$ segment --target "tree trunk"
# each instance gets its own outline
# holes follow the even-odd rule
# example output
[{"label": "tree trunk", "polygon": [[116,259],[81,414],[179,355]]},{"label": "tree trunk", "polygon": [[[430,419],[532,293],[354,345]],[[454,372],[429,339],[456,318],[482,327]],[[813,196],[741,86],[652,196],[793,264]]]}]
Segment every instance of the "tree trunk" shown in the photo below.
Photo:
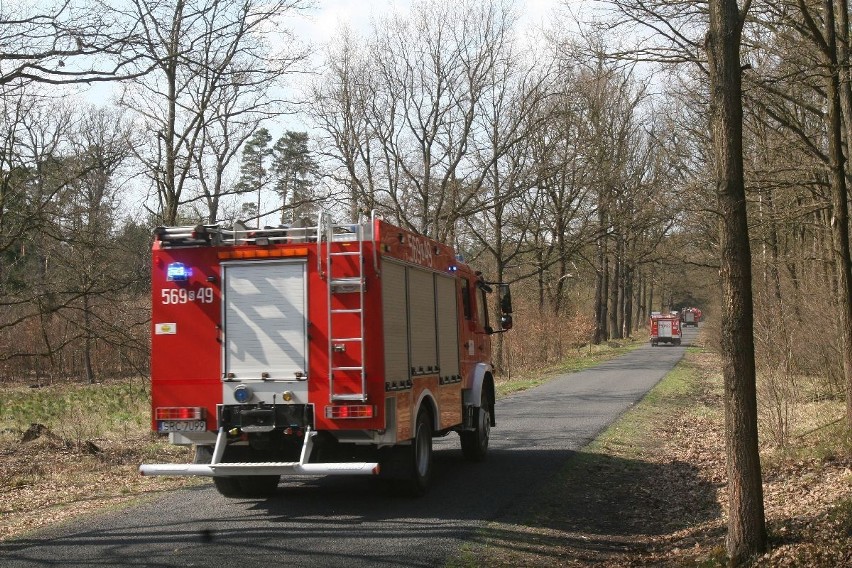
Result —
[{"label": "tree trunk", "polygon": [[619,291],[621,279],[620,270],[620,261],[618,257],[618,248],[616,244],[612,262],[613,266],[612,275],[609,288],[609,322],[608,329],[609,333],[608,337],[615,339],[621,338],[618,318],[619,306]]},{"label": "tree trunk", "polygon": [[740,41],[743,20],[735,0],[710,0],[709,5],[710,23],[706,41],[710,77],[711,125],[716,167],[716,189],[720,220],[722,300],[722,320],[721,325],[725,398],[725,428],[729,506],[727,549],[731,565],[739,565],[764,552],[767,544],[758,440],[750,245],[748,231],[742,147],[742,91],[740,57]]},{"label": "tree trunk", "polygon": [[91,328],[91,312],[90,297],[87,289],[83,296],[84,331],[85,335],[83,358],[84,370],[87,383],[94,384],[95,380],[91,352],[92,354],[93,334]]},{"label": "tree trunk", "polygon": [[640,329],[648,315],[646,298],[647,296],[647,287],[646,280],[642,271],[639,270],[636,277],[637,284],[636,301],[636,307],[634,331],[638,331]]},{"label": "tree trunk", "polygon": [[[595,330],[593,344],[599,344],[607,337],[606,330],[607,279],[608,273],[606,243],[606,237],[603,233],[598,239],[595,296]],[[601,214],[601,228],[603,225],[603,214]]]},{"label": "tree trunk", "polygon": [[623,325],[624,337],[631,337],[633,329],[633,298],[634,294],[633,290],[634,270],[630,267],[625,266],[624,273],[623,308]]},{"label": "tree trunk", "polygon": [[650,279],[648,297],[648,316],[650,316],[650,312],[654,312],[654,276],[653,278],[654,273],[652,269],[652,272],[649,278]]},{"label": "tree trunk", "polygon": [[[834,8],[832,0],[824,0],[824,9],[827,51],[830,74],[826,87],[827,105],[828,149],[831,172],[832,202],[832,213],[831,226],[833,234],[834,254],[838,279],[837,282],[843,346],[843,365],[846,388],[846,413],[847,433],[852,432],[852,258],[850,254],[848,208],[848,195],[845,173],[845,160],[843,152],[840,69],[838,58]],[[839,4],[845,8],[845,2],[838,0]]]}]

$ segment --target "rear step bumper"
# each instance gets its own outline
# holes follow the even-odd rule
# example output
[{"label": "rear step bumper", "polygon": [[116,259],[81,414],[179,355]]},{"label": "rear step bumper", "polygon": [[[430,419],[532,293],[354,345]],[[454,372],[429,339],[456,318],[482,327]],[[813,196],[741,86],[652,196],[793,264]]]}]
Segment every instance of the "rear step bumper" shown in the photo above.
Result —
[{"label": "rear step bumper", "polygon": [[305,438],[299,462],[270,462],[226,463],[221,461],[228,438],[223,428],[219,430],[211,464],[144,464],[139,467],[140,474],[146,476],[197,476],[218,477],[264,475],[379,475],[379,463],[366,462],[318,463],[307,463],[311,454],[313,437],[317,434],[309,429],[305,433]]}]

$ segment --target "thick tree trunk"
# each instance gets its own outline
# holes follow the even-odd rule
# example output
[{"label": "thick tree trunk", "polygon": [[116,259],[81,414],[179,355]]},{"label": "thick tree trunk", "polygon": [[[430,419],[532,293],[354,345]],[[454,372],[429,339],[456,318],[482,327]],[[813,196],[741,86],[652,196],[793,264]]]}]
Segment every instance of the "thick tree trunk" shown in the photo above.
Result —
[{"label": "thick tree trunk", "polygon": [[618,248],[616,245],[612,263],[613,264],[612,277],[610,282],[609,299],[609,317],[608,322],[609,338],[617,339],[621,338],[618,316],[619,308],[619,289],[621,285],[621,264],[618,255]]},{"label": "thick tree trunk", "polygon": [[721,225],[722,339],[729,508],[727,550],[731,564],[738,565],[765,551],[767,545],[757,427],[756,381],[754,354],[751,255],[748,231],[742,148],[742,106],[740,48],[742,20],[735,0],[710,0],[709,5],[710,25],[706,43],[709,67],[713,145],[716,161],[716,190]]},{"label": "thick tree trunk", "polygon": [[[606,243],[606,236],[602,234],[598,239],[595,294],[595,331],[593,341],[594,344],[600,344],[603,340],[607,338],[606,328],[607,281],[608,273]],[[601,226],[603,226],[603,219],[601,215]]]},{"label": "thick tree trunk", "polygon": [[[852,259],[850,252],[848,206],[848,195],[845,173],[845,160],[843,152],[843,118],[841,110],[841,86],[837,39],[835,33],[835,14],[832,0],[824,0],[824,8],[827,51],[830,74],[827,81],[826,92],[828,107],[827,117],[829,156],[831,172],[832,202],[832,213],[831,226],[833,235],[834,253],[837,274],[838,296],[841,321],[843,348],[843,364],[846,389],[847,432],[852,431]],[[838,4],[845,10],[845,2],[838,0]]]},{"label": "thick tree trunk", "polygon": [[654,289],[653,270],[650,278],[649,290],[648,297],[648,316],[650,316],[650,313],[654,311]]},{"label": "thick tree trunk", "polygon": [[633,329],[633,299],[634,293],[633,289],[634,271],[631,267],[625,266],[624,273],[624,282],[625,282],[623,294],[623,315],[624,319],[623,323],[624,337],[631,337]]}]

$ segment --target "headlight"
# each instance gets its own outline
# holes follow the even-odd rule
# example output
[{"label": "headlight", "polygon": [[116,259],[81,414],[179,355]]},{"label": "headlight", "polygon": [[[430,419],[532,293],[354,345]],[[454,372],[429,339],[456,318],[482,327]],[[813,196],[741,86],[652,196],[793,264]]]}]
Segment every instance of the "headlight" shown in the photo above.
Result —
[{"label": "headlight", "polygon": [[247,386],[243,385],[238,385],[234,390],[234,396],[235,400],[239,403],[245,403],[249,401],[252,396],[252,392]]}]

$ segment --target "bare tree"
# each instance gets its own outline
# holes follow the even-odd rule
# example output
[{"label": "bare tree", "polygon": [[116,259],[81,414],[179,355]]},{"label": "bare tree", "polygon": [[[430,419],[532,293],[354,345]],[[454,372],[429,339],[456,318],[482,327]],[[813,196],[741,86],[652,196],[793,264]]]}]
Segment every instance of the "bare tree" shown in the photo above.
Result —
[{"label": "bare tree", "polygon": [[[269,89],[306,55],[297,49],[282,21],[306,5],[305,0],[276,0],[270,3],[257,0],[178,0],[172,3],[164,3],[153,0],[132,0],[132,10],[124,16],[139,21],[140,32],[136,49],[144,55],[143,64],[151,67],[153,71],[128,84],[121,98],[122,105],[139,114],[146,127],[155,134],[155,142],[138,155],[156,189],[162,221],[168,225],[176,222],[181,205],[199,198],[199,194],[185,191],[192,185],[201,148],[211,147],[211,129],[234,109],[217,104],[235,92],[221,93],[237,86],[255,102],[258,90]],[[257,114],[269,113],[270,102],[264,99],[252,105],[250,112]],[[286,50],[276,54],[271,49],[271,35],[276,35]],[[219,163],[234,155],[220,147]]]},{"label": "bare tree", "polygon": [[767,542],[763,504],[762,480],[758,445],[753,326],[753,306],[751,284],[751,259],[743,168],[741,75],[740,46],[743,23],[749,6],[748,0],[740,13],[736,0],[712,0],[706,46],[710,75],[711,122],[716,168],[717,199],[721,218],[721,276],[724,296],[722,318],[723,371],[725,390],[725,413],[729,508],[727,550],[731,563],[741,564],[766,550]]},{"label": "bare tree", "polygon": [[359,53],[351,40],[340,45],[337,52],[345,59],[333,62],[329,85],[322,89],[314,112],[344,167],[350,191],[357,191],[364,204],[380,204],[402,224],[440,239],[447,239],[458,219],[482,210],[487,200],[479,198],[493,167],[521,137],[511,130],[510,116],[517,128],[526,123],[522,115],[533,107],[516,107],[517,115],[504,114],[501,137],[495,139],[488,130],[494,125],[489,113],[507,97],[501,95],[516,57],[509,34],[511,14],[501,3],[431,1],[414,6],[410,17],[394,16],[378,24],[365,52]]},{"label": "bare tree", "polygon": [[138,66],[139,58],[129,46],[135,32],[133,20],[120,20],[109,6],[101,3],[70,0],[57,0],[44,2],[6,2],[0,6],[0,87],[6,90],[31,82],[57,84],[109,81],[137,76],[149,71],[145,65]]},{"label": "bare tree", "polygon": [[614,0],[615,24],[652,31],[639,47],[632,46],[615,55],[661,63],[692,63],[709,78],[710,115],[715,173],[716,199],[720,225],[720,252],[722,288],[722,349],[725,392],[726,447],[730,509],[728,524],[727,550],[732,564],[743,563],[766,548],[766,537],[757,426],[756,381],[753,327],[753,302],[751,286],[751,259],[743,162],[742,64],[740,54],[743,27],[751,2],[746,0],[741,12],[735,0],[710,0],[708,4],[686,0],[682,2]]}]

